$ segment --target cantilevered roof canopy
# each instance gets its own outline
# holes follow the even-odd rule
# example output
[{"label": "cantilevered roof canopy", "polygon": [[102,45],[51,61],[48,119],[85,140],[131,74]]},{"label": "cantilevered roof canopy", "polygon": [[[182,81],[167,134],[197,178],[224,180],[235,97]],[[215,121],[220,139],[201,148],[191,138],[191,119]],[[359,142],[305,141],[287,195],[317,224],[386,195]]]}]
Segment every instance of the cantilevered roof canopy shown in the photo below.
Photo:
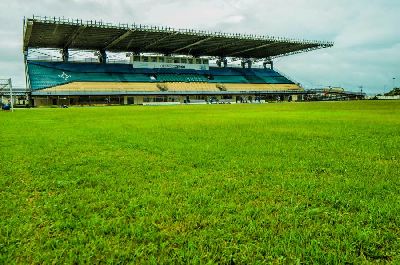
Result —
[{"label": "cantilevered roof canopy", "polygon": [[271,58],[309,51],[333,46],[333,42],[299,40],[273,37],[222,33],[213,33],[204,31],[186,30],[180,30],[172,28],[122,24],[116,25],[95,21],[69,20],[59,18],[39,17],[24,20],[24,34],[23,47],[25,51],[31,48],[47,48],[93,50],[101,50],[117,52],[175,54],[199,56],[208,56],[250,58],[260,59],[265,58]]}]

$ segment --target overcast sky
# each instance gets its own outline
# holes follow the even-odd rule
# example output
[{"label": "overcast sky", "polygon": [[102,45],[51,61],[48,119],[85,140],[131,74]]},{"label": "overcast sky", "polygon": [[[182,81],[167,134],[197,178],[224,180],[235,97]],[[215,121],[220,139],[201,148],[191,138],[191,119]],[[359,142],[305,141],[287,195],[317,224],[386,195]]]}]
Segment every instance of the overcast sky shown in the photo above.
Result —
[{"label": "overcast sky", "polygon": [[22,21],[24,16],[29,17],[33,15],[62,17],[89,20],[93,19],[116,23],[136,23],[229,32],[267,35],[315,40],[334,41],[335,47],[277,59],[276,67],[293,79],[310,88],[325,86],[339,86],[355,91],[362,85],[365,92],[382,93],[386,87],[387,92],[393,87],[393,78],[395,78],[396,86],[400,86],[400,0],[394,0],[265,0],[144,0],[9,0],[0,0],[0,78],[12,77],[14,86],[24,87],[24,72],[22,50]]}]

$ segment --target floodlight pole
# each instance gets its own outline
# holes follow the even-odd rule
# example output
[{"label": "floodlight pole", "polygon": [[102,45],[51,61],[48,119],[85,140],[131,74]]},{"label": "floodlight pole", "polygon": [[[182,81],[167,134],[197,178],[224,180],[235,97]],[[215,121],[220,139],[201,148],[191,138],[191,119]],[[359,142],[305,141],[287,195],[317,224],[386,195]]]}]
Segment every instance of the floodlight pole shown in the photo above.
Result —
[{"label": "floodlight pole", "polygon": [[10,90],[10,96],[11,110],[13,113],[14,109],[13,102],[13,98],[12,85],[11,78],[8,79],[8,83]]}]

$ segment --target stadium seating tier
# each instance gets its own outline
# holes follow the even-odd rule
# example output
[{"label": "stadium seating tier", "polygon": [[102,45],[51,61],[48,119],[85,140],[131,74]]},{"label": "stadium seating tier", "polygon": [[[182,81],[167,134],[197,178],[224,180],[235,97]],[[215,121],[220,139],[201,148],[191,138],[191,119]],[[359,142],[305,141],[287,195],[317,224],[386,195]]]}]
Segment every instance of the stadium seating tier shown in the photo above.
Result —
[{"label": "stadium seating tier", "polygon": [[162,83],[171,91],[218,91],[218,84],[229,85],[233,90],[247,88],[253,91],[267,89],[257,85],[277,84],[282,85],[294,85],[294,83],[274,70],[268,69],[226,68],[222,68],[212,67],[208,70],[174,69],[162,68],[163,69],[140,68],[134,68],[129,64],[72,63],[35,61],[28,61],[27,65],[28,69],[29,79],[32,90],[41,90],[56,87],[65,89],[78,88],[87,90],[96,89],[112,89],[147,91],[158,91],[161,89],[156,85]]}]

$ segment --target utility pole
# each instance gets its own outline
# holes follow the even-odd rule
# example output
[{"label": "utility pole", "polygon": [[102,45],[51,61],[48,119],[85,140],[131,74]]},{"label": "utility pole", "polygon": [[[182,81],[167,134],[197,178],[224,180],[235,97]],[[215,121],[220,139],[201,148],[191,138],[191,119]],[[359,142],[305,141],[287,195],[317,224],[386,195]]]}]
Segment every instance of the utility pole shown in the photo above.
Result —
[{"label": "utility pole", "polygon": [[12,85],[11,78],[9,78],[8,81],[8,83],[10,91],[10,99],[11,109],[12,113],[14,111],[13,100],[13,96]]}]

